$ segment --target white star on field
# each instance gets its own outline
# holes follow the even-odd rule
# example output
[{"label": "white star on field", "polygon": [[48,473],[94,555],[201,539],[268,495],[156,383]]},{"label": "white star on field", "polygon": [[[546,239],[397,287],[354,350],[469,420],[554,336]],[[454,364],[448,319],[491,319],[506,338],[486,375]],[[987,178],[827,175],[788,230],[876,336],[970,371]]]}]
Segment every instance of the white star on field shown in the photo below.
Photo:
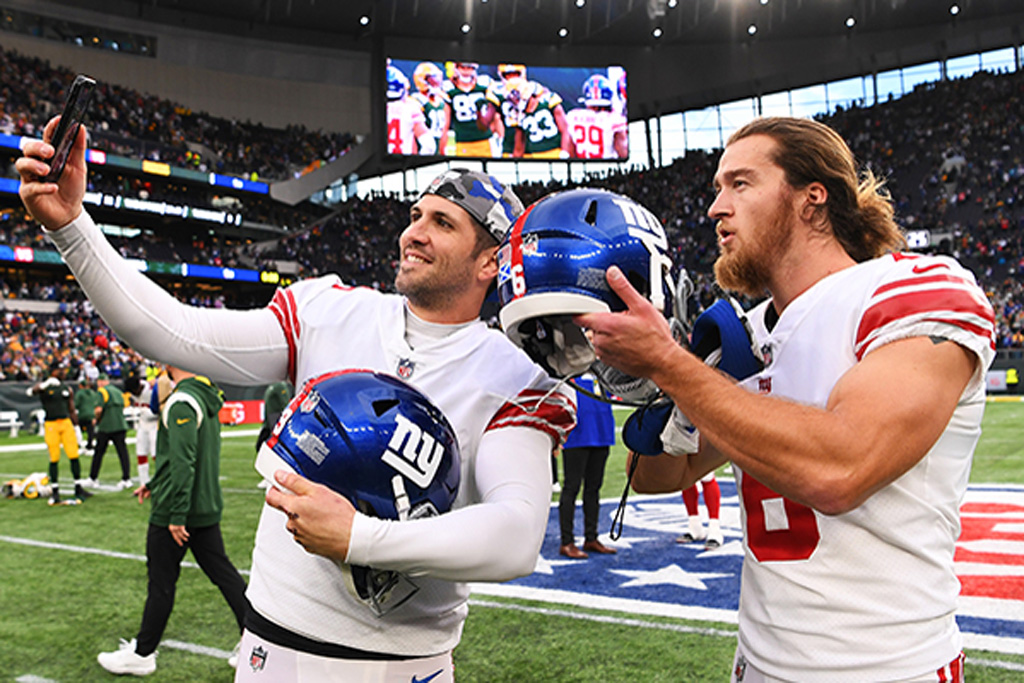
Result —
[{"label": "white star on field", "polygon": [[623,588],[666,584],[706,591],[707,587],[703,580],[728,577],[732,575],[727,573],[714,573],[688,572],[675,564],[672,564],[654,571],[632,570],[608,570],[613,573],[632,578],[619,586]]}]

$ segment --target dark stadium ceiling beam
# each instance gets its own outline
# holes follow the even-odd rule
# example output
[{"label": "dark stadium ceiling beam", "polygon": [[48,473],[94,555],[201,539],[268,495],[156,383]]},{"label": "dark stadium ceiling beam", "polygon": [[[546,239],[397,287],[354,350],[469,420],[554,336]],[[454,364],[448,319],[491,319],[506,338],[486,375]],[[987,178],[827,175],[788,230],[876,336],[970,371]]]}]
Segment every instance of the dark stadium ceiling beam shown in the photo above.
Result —
[{"label": "dark stadium ceiling beam", "polygon": [[[637,46],[656,44],[718,46],[822,38],[843,39],[849,35],[929,28],[938,34],[959,23],[995,18],[1020,11],[1022,0],[959,0],[960,14],[953,18],[948,10],[952,0],[769,0],[763,4],[760,0],[585,0],[581,6],[574,0],[297,0],[6,0],[13,5],[60,5],[188,28],[305,45],[370,50],[369,42],[359,42],[366,34],[393,39],[512,45]],[[364,15],[372,18],[368,26],[361,26],[358,20]],[[855,29],[846,28],[846,18],[855,17]],[[569,31],[564,41],[557,36],[561,26]],[[655,41],[651,30],[661,27],[662,35]],[[468,35],[459,30],[464,22],[472,27]],[[758,26],[754,37],[746,31],[751,24]]]}]

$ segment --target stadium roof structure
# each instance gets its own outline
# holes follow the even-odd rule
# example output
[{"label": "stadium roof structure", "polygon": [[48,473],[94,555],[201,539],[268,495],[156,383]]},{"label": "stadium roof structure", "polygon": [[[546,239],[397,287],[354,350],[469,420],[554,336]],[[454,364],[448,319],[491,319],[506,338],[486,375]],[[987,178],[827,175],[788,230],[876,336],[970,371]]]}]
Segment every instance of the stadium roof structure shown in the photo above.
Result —
[{"label": "stadium roof structure", "polygon": [[474,41],[478,43],[563,44],[578,46],[669,44],[715,45],[755,40],[772,41],[830,37],[836,39],[849,37],[851,33],[943,31],[959,22],[992,22],[993,27],[1005,23],[1006,15],[1022,13],[1020,0],[408,0],[105,0],[63,0],[64,4],[156,22],[307,44],[336,45],[339,37],[357,48],[360,40],[374,36],[441,41]]},{"label": "stadium roof structure", "polygon": [[[62,16],[92,15],[122,28],[149,28],[165,37],[161,49],[177,65],[198,64],[212,69],[230,62],[233,68],[283,79],[282,64],[263,47],[271,44],[295,52],[344,55],[330,68],[330,58],[313,63],[291,80],[307,80],[312,75],[329,88],[347,87],[356,94],[347,98],[363,103],[360,120],[346,130],[378,136],[375,122],[383,121],[384,58],[445,61],[520,62],[542,66],[579,66],[622,65],[628,71],[630,120],[640,120],[835,81],[1004,48],[1014,48],[1014,63],[1019,65],[1024,37],[1024,2],[1018,0],[9,0],[4,4]],[[372,175],[408,167],[375,154],[360,167],[359,175]],[[226,45],[217,50],[195,40],[181,40],[181,31],[224,36]]]}]

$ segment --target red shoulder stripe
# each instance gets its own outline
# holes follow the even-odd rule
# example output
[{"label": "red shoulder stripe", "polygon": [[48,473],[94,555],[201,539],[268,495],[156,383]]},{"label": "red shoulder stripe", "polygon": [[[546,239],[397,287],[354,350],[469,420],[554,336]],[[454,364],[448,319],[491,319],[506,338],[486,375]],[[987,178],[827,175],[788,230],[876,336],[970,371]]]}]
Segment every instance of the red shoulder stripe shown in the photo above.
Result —
[{"label": "red shoulder stripe", "polygon": [[295,382],[297,342],[301,330],[296,311],[296,307],[293,293],[288,289],[278,289],[275,293],[271,302],[268,307],[275,315],[284,333],[288,347],[288,374],[293,386]]},{"label": "red shoulder stripe", "polygon": [[514,399],[505,403],[492,418],[485,431],[489,431],[507,427],[527,427],[537,429],[546,433],[552,438],[558,447],[562,444],[576,423],[576,406],[572,399],[559,392],[544,392],[536,390],[524,390]]},{"label": "red shoulder stripe", "polygon": [[858,360],[862,357],[868,339],[874,331],[903,318],[915,315],[925,315],[924,320],[954,325],[988,340],[989,344],[994,348],[994,313],[989,305],[980,301],[965,290],[951,288],[908,292],[891,297],[872,305],[863,315],[856,334],[855,347]]}]

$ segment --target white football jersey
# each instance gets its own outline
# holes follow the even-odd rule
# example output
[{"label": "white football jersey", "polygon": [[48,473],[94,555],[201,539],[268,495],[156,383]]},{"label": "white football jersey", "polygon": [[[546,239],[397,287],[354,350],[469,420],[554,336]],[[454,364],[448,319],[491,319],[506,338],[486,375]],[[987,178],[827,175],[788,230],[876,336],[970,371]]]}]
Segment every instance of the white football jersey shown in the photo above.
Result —
[{"label": "white football jersey", "polygon": [[568,132],[573,142],[576,157],[587,159],[613,159],[618,157],[614,148],[614,139],[616,132],[627,132],[627,120],[621,115],[609,111],[593,110],[586,108],[576,108],[566,114]]},{"label": "white football jersey", "polygon": [[764,322],[770,301],[755,307],[750,316],[755,335],[766,357],[766,369],[741,383],[750,390],[823,408],[840,377],[873,350],[893,341],[919,335],[953,340],[978,356],[977,369],[942,436],[919,463],[852,512],[829,517],[778,495],[735,467],[742,512],[745,551],[739,617],[741,647],[755,668],[780,680],[854,682],[904,679],[938,669],[958,655],[963,644],[954,617],[959,585],[953,566],[954,544],[960,533],[959,505],[965,493],[973,452],[979,437],[984,404],[985,373],[994,356],[994,315],[974,276],[951,258],[894,254],[853,266],[821,280],[792,302],[769,332]]},{"label": "white football jersey", "polygon": [[411,97],[387,102],[387,128],[388,154],[417,154],[417,144],[414,130],[418,123],[427,125],[422,106]]},{"label": "white football jersey", "polygon": [[[424,393],[443,412],[457,433],[461,454],[461,483],[455,509],[480,501],[475,468],[478,446],[485,432],[506,427],[528,427],[551,435],[552,445],[561,444],[575,421],[575,409],[568,391],[554,390],[555,383],[501,333],[477,321],[450,335],[411,349],[406,340],[405,298],[364,288],[345,287],[335,275],[304,281],[277,292],[269,307],[278,318],[289,347],[289,375],[296,387],[321,374],[347,368],[372,370],[401,377]],[[248,595],[255,610],[267,618],[307,637],[369,651],[425,656],[447,651],[457,644],[467,611],[468,585],[460,582],[413,577],[420,590],[401,606],[379,618],[347,591],[342,571],[333,561],[305,552],[286,530],[280,512],[265,505],[258,528]],[[547,451],[537,471],[547,477]],[[500,542],[530,544],[534,539],[505,539]],[[516,459],[538,454],[516,453]],[[551,487],[545,478],[543,491]]]}]

